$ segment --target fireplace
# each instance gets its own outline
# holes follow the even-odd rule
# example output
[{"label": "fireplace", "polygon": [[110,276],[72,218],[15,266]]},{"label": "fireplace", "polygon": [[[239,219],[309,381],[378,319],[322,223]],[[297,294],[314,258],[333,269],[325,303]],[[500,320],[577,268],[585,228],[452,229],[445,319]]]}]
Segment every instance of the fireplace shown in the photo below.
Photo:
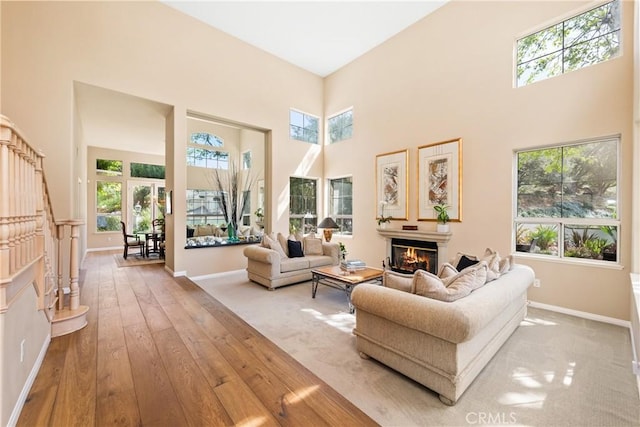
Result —
[{"label": "fireplace", "polygon": [[438,248],[436,242],[393,238],[391,241],[391,253],[388,262],[389,266],[393,271],[410,274],[419,269],[425,270],[430,272],[436,274],[438,269]]},{"label": "fireplace", "polygon": [[[392,253],[393,249],[393,244],[397,241],[408,242],[412,243],[404,245],[413,247],[417,255],[410,253],[405,255],[405,264],[413,265],[428,262],[429,266],[425,270],[436,273],[442,264],[448,260],[447,248],[448,243],[452,236],[452,232],[441,232],[422,230],[414,230],[390,229],[377,229],[379,236],[383,237],[386,241],[386,253],[383,262],[385,268],[396,269],[390,265],[396,256]],[[417,260],[413,261],[412,258],[425,258],[429,261],[421,260]],[[407,267],[406,272],[410,271]],[[405,267],[400,270],[404,271]]]}]

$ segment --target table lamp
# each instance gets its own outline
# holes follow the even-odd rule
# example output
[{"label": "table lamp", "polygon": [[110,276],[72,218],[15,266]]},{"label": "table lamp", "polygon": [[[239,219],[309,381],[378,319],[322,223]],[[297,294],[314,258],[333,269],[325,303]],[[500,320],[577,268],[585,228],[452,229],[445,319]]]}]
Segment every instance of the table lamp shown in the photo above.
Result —
[{"label": "table lamp", "polygon": [[330,217],[326,217],[318,224],[317,228],[322,228],[323,232],[326,242],[330,242],[331,241],[333,229],[339,229],[339,227],[334,220]]}]

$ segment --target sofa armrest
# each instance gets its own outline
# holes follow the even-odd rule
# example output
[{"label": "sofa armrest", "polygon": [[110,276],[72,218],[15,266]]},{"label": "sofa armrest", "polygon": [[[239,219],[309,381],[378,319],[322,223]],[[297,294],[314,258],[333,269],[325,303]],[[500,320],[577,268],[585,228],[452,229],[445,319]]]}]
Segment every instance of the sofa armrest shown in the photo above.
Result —
[{"label": "sofa armrest", "polygon": [[351,298],[356,310],[356,330],[358,321],[358,314],[361,310],[411,329],[417,330],[453,343],[460,343],[469,339],[473,329],[470,324],[469,320],[461,310],[451,304],[387,287],[370,284],[360,284],[354,288]]},{"label": "sofa armrest", "polygon": [[256,245],[252,245],[246,247],[243,252],[246,257],[254,261],[263,263],[267,264],[280,265],[281,259],[280,255],[274,250]]},{"label": "sofa armrest", "polygon": [[324,242],[322,243],[323,251],[323,255],[332,257],[333,261],[332,264],[337,266],[340,262],[340,251],[338,243]]}]

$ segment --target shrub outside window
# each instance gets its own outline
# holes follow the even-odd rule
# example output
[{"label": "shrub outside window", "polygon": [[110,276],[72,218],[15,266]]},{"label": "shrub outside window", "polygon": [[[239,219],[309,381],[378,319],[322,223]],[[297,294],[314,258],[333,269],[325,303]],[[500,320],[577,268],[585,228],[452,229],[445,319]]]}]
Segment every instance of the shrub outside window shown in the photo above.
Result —
[{"label": "shrub outside window", "polygon": [[618,232],[620,223],[617,212],[618,192],[619,137],[611,137],[582,143],[516,152],[517,169],[515,231],[515,248],[517,252],[526,252],[562,258],[577,258],[618,262]]},{"label": "shrub outside window", "polygon": [[331,117],[328,120],[328,127],[329,143],[333,143],[352,138],[353,130],[353,110],[352,108],[344,112]]},{"label": "shrub outside window", "polygon": [[290,195],[289,222],[290,232],[302,231],[304,234],[315,233],[317,229],[317,179],[290,177]]},{"label": "shrub outside window", "polygon": [[336,222],[340,229],[335,233],[343,235],[352,235],[353,229],[353,192],[352,177],[344,177],[346,178],[329,179],[329,214]]},{"label": "shrub outside window", "polygon": [[120,221],[122,220],[122,182],[98,181],[96,183],[96,230],[99,232],[120,231],[121,227]]},{"label": "shrub outside window", "polygon": [[615,0],[605,4],[520,39],[516,42],[516,85],[519,87],[581,68],[602,62],[620,55],[621,22],[620,17],[620,0]]},{"label": "shrub outside window", "polygon": [[290,138],[293,139],[316,144],[318,143],[318,130],[319,118],[294,110],[290,110]]}]

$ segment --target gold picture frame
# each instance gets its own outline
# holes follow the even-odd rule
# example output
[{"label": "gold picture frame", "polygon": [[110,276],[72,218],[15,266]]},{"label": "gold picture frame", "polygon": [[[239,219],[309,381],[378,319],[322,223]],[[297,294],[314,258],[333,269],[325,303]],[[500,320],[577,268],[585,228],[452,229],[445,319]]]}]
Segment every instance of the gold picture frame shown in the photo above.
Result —
[{"label": "gold picture frame", "polygon": [[449,221],[456,222],[462,221],[462,139],[458,138],[418,147],[418,179],[419,183],[418,206],[418,221],[437,221],[437,214],[434,209],[435,205],[443,204],[448,207]]},{"label": "gold picture frame", "polygon": [[408,149],[376,155],[376,219],[380,219],[381,215],[386,218],[390,217],[394,220],[408,220]]}]

